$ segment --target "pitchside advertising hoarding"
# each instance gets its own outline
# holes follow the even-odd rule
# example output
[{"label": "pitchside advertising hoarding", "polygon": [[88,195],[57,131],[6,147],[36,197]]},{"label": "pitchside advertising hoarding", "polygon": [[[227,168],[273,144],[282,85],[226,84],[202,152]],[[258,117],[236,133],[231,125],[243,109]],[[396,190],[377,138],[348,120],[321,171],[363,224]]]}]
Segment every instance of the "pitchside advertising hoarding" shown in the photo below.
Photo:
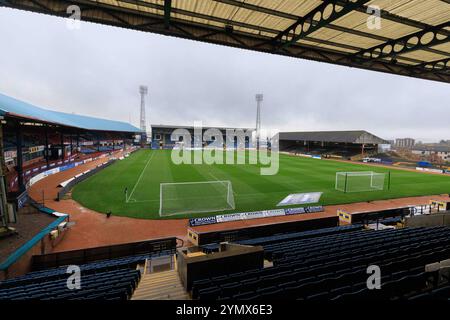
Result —
[{"label": "pitchside advertising hoarding", "polygon": [[324,210],[323,206],[311,206],[307,207],[303,207],[282,209],[266,210],[261,211],[247,212],[228,214],[197,218],[189,218],[189,224],[191,227],[214,224],[218,223],[235,221],[244,220],[248,220],[262,218],[281,216],[300,214],[320,212],[323,212]]}]

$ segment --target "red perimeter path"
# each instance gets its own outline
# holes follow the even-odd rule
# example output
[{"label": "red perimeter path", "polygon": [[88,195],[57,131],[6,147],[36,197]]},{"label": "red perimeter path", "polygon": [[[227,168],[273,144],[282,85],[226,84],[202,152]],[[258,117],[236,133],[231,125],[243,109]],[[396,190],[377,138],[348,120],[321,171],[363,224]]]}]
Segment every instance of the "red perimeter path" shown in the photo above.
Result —
[{"label": "red perimeter path", "polygon": [[[106,157],[88,163],[48,177],[36,183],[29,189],[29,193],[32,198],[39,201],[45,196],[45,206],[70,215],[70,221],[76,222],[74,226],[67,232],[61,242],[56,246],[55,251],[62,251],[124,243],[164,237],[175,236],[187,241],[187,233],[188,219],[154,220],[137,219],[125,217],[112,216],[108,219],[104,214],[85,208],[75,201],[70,199],[59,201],[54,200],[59,189],[58,184],[105,161]],[[326,206],[324,212],[308,214],[230,222],[198,227],[194,229],[202,232],[232,229],[287,221],[304,220],[320,217],[336,216],[337,209],[343,209],[350,213],[369,210],[384,209],[409,205],[416,205],[427,204],[430,199],[443,200],[449,200],[449,195],[428,196],[396,199],[332,206]],[[122,154],[118,152],[116,156]]]}]

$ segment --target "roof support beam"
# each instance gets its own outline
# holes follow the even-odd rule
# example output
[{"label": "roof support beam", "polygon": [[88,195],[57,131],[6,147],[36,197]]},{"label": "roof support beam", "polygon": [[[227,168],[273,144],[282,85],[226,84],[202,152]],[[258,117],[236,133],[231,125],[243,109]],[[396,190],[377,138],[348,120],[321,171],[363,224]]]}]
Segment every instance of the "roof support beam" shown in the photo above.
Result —
[{"label": "roof support beam", "polygon": [[[239,1],[240,0],[214,0],[214,1],[258,12],[267,14],[278,17],[292,20],[296,21],[302,18],[302,17],[279,11]],[[385,42],[392,40],[391,39],[375,34],[369,33],[354,29],[347,28],[331,23],[329,23],[322,27],[326,28],[363,37]],[[444,55],[448,55],[450,58],[450,53],[443,51],[431,48],[423,48],[423,50],[437,54]],[[382,15],[384,19],[390,20],[391,17],[395,22],[399,21],[400,17],[395,16],[395,18],[392,18],[391,15],[385,12],[381,11],[381,15]],[[367,6],[360,7],[354,10],[361,11],[367,13],[366,9],[362,8],[364,7],[367,8]],[[319,22],[313,19],[313,24],[317,24]],[[343,5],[340,0],[336,3]]]},{"label": "roof support beam", "polygon": [[425,62],[414,66],[417,68],[422,68],[429,71],[434,70],[441,71],[450,72],[450,58],[447,58],[443,59],[437,60],[430,62]]},{"label": "roof support beam", "polygon": [[172,0],[165,0],[164,3],[164,15],[165,27],[168,29],[170,26],[170,22],[172,6]]},{"label": "roof support beam", "polygon": [[[272,38],[263,34],[259,34],[242,30],[234,30],[231,35],[222,27],[211,24],[209,25],[183,19],[171,17],[171,29],[165,29],[163,10],[151,13],[105,3],[82,0],[33,0],[42,5],[40,6],[28,1],[8,0],[8,6],[14,8],[63,17],[67,17],[66,9],[68,5],[79,5],[82,10],[82,20],[107,25],[132,29],[205,42],[268,53],[274,53],[274,48],[271,42]],[[430,71],[410,65],[404,64],[400,59],[396,64],[386,61],[357,59],[345,52],[304,44],[294,43],[283,49],[276,54],[310,60],[394,74],[450,83],[450,74],[434,70]],[[116,19],[107,13],[112,13],[121,20]],[[128,0],[136,4],[136,0]],[[175,12],[176,7],[171,10]]]},{"label": "roof support beam", "polygon": [[[165,0],[164,6],[159,4],[154,3],[150,3],[140,0],[120,0],[120,1],[145,7],[162,11],[164,12],[164,16],[166,27],[168,20],[170,22],[170,14],[175,13],[180,15],[184,15],[188,17],[192,17],[202,19],[209,20],[221,23],[225,25],[229,25],[231,21],[219,17],[215,17],[174,7],[172,5],[172,0]],[[247,29],[271,33],[276,33],[279,31],[268,28],[265,28],[260,26],[234,21],[231,24],[238,27],[242,27]]]},{"label": "roof support beam", "polygon": [[393,57],[410,52],[428,47],[430,47],[448,42],[450,38],[446,34],[447,28],[450,28],[450,22],[445,22],[445,23],[426,29],[420,31],[400,38],[391,40],[382,44],[363,50],[354,54],[354,57],[368,59],[380,59]]},{"label": "roof support beam", "polygon": [[213,0],[213,1],[229,5],[246,9],[253,11],[267,14],[287,19],[293,20],[295,21],[299,19],[299,17],[298,16],[283,12],[256,5],[251,4],[236,0]]},{"label": "roof support beam", "polygon": [[[304,16],[300,18],[293,24],[285,30],[278,34],[273,40],[273,42],[276,47],[275,51],[290,46],[306,36],[318,30],[333,21],[343,16],[370,1],[371,0],[345,0],[343,5],[336,5],[336,0],[325,1],[317,7]],[[313,21],[317,21],[317,23],[313,23]]]}]

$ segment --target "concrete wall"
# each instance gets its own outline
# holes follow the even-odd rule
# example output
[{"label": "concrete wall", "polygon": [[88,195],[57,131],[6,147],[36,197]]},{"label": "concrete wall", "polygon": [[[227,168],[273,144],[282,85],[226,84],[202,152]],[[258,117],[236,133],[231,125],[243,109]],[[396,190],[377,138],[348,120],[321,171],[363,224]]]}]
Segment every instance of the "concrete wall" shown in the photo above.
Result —
[{"label": "concrete wall", "polygon": [[223,251],[202,256],[188,257],[187,252],[194,252],[199,250],[196,248],[182,249],[178,249],[177,256],[177,265],[181,280],[186,290],[191,290],[193,281],[232,273],[241,272],[254,269],[262,269],[264,264],[264,249],[260,246],[243,246],[231,244],[226,244],[226,249]]},{"label": "concrete wall", "polygon": [[450,226],[450,211],[443,213],[436,213],[428,215],[419,215],[411,217],[406,217],[405,220],[405,226],[408,227],[420,227],[443,226]]},{"label": "concrete wall", "polygon": [[32,265],[32,259],[33,255],[38,255],[52,252],[55,244],[50,237],[50,235],[46,235],[28,251],[19,258],[16,262],[11,265],[5,270],[0,270],[0,281],[3,280],[23,275],[31,271]]}]

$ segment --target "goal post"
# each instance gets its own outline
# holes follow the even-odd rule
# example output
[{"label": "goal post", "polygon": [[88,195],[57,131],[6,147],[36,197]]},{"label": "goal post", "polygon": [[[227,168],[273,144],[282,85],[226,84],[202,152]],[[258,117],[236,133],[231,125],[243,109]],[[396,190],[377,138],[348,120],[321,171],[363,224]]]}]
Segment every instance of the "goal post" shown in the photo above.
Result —
[{"label": "goal post", "polygon": [[235,209],[234,195],[231,181],[203,181],[199,182],[162,183],[160,183],[160,203],[159,216],[169,216],[193,213],[217,212]]},{"label": "goal post", "polygon": [[335,189],[339,191],[346,192],[356,192],[384,190],[385,180],[385,173],[379,173],[371,171],[364,171],[359,172],[337,172],[336,175]]}]

